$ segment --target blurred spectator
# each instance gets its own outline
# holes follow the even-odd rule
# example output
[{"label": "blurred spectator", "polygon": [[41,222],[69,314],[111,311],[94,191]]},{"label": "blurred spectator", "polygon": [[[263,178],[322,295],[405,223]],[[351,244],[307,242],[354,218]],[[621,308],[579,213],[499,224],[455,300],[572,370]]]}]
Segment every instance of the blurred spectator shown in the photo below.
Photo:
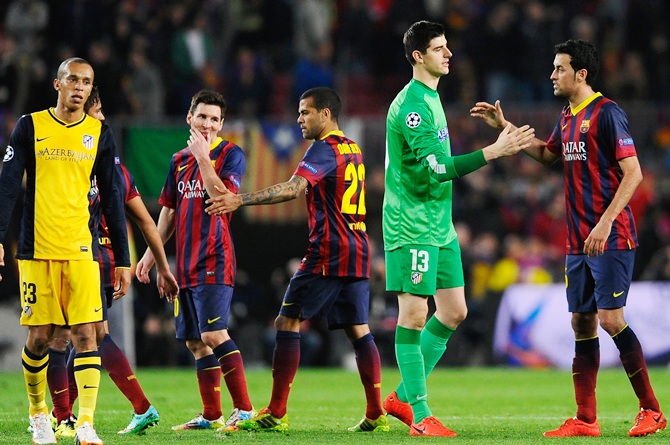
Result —
[{"label": "blurred spectator", "polygon": [[[174,79],[175,110],[188,110],[192,96],[201,89],[206,87],[217,90],[216,80],[212,76],[214,72],[213,67],[213,43],[207,28],[207,16],[198,10],[192,18],[185,20],[188,24],[186,29],[178,30],[173,37],[171,55],[173,81]],[[173,14],[181,14],[180,8],[176,4],[173,8]]]},{"label": "blurred spectator", "polygon": [[335,6],[333,0],[294,0],[293,5],[294,20],[293,27],[293,48],[296,59],[300,58],[309,57],[312,55],[327,42],[331,44],[331,34],[335,20]]},{"label": "blurred spectator", "polygon": [[546,260],[544,256],[544,245],[536,236],[526,239],[514,234],[507,234],[504,239],[504,256],[494,265],[489,282],[489,289],[496,293],[501,293],[509,286],[516,283],[546,284],[553,282],[550,272],[545,268]]},{"label": "blurred spectator", "polygon": [[339,17],[339,24],[336,34],[336,64],[338,71],[348,73],[369,72],[370,59],[371,55],[370,51],[373,40],[373,22],[365,0],[347,0],[342,12]]},{"label": "blurred spectator", "polygon": [[118,114],[126,107],[121,90],[122,71],[123,67],[113,52],[113,48],[111,39],[108,37],[92,41],[89,46],[88,59],[95,71],[95,77],[94,81],[98,88],[101,96],[105,98],[105,112],[109,115],[113,116]]},{"label": "blurred spectator", "polygon": [[270,69],[265,58],[247,46],[240,46],[237,50],[235,62],[228,70],[229,75],[225,83],[225,96],[228,104],[228,108],[234,117],[251,119],[265,116],[270,113],[271,86]]},{"label": "blurred spectator", "polygon": [[25,106],[29,92],[29,88],[28,65],[30,57],[20,52],[17,47],[14,38],[7,36],[3,38],[0,34],[0,113],[11,113],[15,115],[20,115],[24,113]]},{"label": "blurred spectator", "polygon": [[133,116],[142,117],[146,119],[157,119],[165,114],[164,85],[159,70],[152,62],[148,60],[146,53],[146,41],[139,37],[129,57],[129,63],[130,69],[128,73],[124,78],[124,91]]},{"label": "blurred spectator", "polygon": [[[116,20],[116,7],[115,2],[105,1],[77,0],[51,1],[48,43],[56,42],[64,43],[73,48],[74,53],[81,57],[85,54],[90,42],[103,37],[111,38],[109,31],[103,24],[109,20]],[[111,96],[105,95],[106,105]],[[101,94],[105,93],[101,89]],[[96,76],[98,71],[96,68]]]},{"label": "blurred spectator", "polygon": [[650,98],[650,94],[648,78],[642,57],[638,52],[629,52],[621,55],[617,60],[616,67],[617,75],[606,78],[605,82],[613,97],[618,101],[647,100]]},{"label": "blurred spectator", "polygon": [[555,43],[562,41],[558,23],[551,18],[555,15],[550,12],[549,7],[539,0],[530,0],[524,6],[520,25],[525,55],[518,63],[522,66],[523,88],[523,97],[528,101],[549,101],[555,98],[548,78],[551,72],[551,67],[546,62],[547,55],[552,54]]},{"label": "blurred spectator", "polygon": [[325,40],[311,53],[307,57],[302,57],[298,60],[295,68],[294,81],[293,102],[299,102],[300,95],[307,89],[320,86],[334,88],[335,84],[335,76],[332,58],[333,56],[333,45],[329,40]]},{"label": "blurred spectator", "polygon": [[655,252],[649,263],[642,273],[640,279],[647,281],[670,281],[670,246],[665,246]]},{"label": "blurred spectator", "polygon": [[482,24],[483,28],[480,35],[476,36],[476,41],[471,43],[477,68],[482,76],[485,100],[492,103],[496,100],[507,101],[517,101],[524,98],[520,90],[521,64],[518,59],[510,56],[523,47],[518,17],[512,2],[506,1],[497,4],[487,15]]},{"label": "blurred spectator", "polygon": [[47,3],[42,0],[13,0],[8,6],[4,22],[6,34],[15,40],[18,49],[21,53],[32,54],[39,45],[37,41],[41,35],[46,30],[49,20],[49,8]]}]

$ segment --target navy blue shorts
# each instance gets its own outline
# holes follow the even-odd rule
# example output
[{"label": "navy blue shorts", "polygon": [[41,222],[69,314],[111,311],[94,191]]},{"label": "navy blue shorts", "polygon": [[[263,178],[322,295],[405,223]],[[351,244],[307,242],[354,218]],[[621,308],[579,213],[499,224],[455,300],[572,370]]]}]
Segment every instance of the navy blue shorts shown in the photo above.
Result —
[{"label": "navy blue shorts", "polygon": [[370,294],[369,279],[365,278],[323,276],[315,274],[298,271],[291,279],[283,300],[279,314],[293,319],[305,320],[318,317],[327,318],[329,329],[339,329],[345,326],[368,324]]},{"label": "navy blue shorts", "polygon": [[176,331],[176,338],[180,340],[201,339],[201,333],[227,329],[229,313],[233,292],[233,287],[225,285],[201,285],[194,287],[179,290],[178,298],[174,300],[174,308]]},{"label": "navy blue shorts", "polygon": [[105,287],[102,291],[101,297],[102,305],[103,316],[102,321],[108,321],[108,309],[111,308],[114,301],[113,296],[114,290],[113,286],[109,287]]},{"label": "navy blue shorts", "polygon": [[600,309],[617,309],[625,306],[632,278],[635,255],[635,250],[623,250],[619,251],[606,251],[601,255],[590,258],[584,254],[566,255],[566,293],[570,312],[576,313],[594,312]]}]

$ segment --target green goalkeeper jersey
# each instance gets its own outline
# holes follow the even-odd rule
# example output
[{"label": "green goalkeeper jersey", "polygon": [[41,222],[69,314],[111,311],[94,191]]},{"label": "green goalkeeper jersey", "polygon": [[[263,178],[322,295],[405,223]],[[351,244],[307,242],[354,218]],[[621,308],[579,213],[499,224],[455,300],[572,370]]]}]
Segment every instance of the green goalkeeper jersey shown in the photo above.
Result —
[{"label": "green goalkeeper jersey", "polygon": [[387,117],[386,134],[385,189],[383,205],[383,227],[384,249],[388,251],[409,244],[428,245],[442,247],[451,242],[456,236],[452,218],[452,179],[456,176],[451,158],[450,138],[445,114],[438,93],[416,79],[412,79],[399,93],[390,106]]}]

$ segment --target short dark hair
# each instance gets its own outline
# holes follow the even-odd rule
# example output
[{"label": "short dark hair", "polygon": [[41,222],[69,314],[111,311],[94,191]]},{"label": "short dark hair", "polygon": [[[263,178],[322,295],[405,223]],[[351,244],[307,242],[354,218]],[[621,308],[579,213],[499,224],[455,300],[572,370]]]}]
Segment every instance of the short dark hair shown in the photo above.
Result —
[{"label": "short dark hair", "polygon": [[72,57],[63,61],[59,66],[59,67],[57,71],[57,79],[60,79],[65,72],[66,68],[68,65],[73,63],[78,64],[83,64],[88,65],[92,67],[90,63],[86,60],[82,58],[78,57]]},{"label": "short dark hair", "polygon": [[430,45],[431,40],[437,37],[443,36],[445,34],[445,30],[444,26],[438,23],[422,20],[411,25],[409,29],[405,33],[403,37],[403,42],[406,59],[410,62],[411,65],[415,65],[416,62],[412,56],[413,52],[417,50],[424,54]]},{"label": "short dark hair", "polygon": [[226,102],[221,94],[217,92],[210,90],[206,90],[201,90],[192,97],[191,103],[189,111],[193,114],[198,105],[198,104],[202,103],[208,105],[215,105],[221,107],[221,116],[223,119],[227,106]]},{"label": "short dark hair", "polygon": [[337,121],[342,107],[342,103],[338,95],[333,89],[326,87],[316,87],[306,90],[300,97],[300,101],[311,97],[313,100],[313,104],[317,111],[320,111],[326,108],[330,110],[333,120]]},{"label": "short dark hair", "polygon": [[88,98],[84,105],[84,112],[87,114],[91,107],[92,107],[101,101],[100,100],[99,90],[97,86],[98,85],[94,85]]},{"label": "short dark hair", "polygon": [[554,54],[565,54],[570,56],[570,65],[576,72],[582,69],[586,69],[587,75],[585,80],[588,85],[592,85],[595,81],[597,77],[599,69],[599,57],[595,46],[590,42],[579,39],[572,39],[554,46]]}]

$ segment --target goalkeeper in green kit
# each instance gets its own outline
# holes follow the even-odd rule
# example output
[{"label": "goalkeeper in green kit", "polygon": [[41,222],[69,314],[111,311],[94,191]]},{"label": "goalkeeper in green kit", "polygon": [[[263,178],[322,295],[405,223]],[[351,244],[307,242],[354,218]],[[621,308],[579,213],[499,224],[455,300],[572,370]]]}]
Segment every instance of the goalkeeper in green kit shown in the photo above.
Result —
[{"label": "goalkeeper in green kit", "polygon": [[[387,276],[387,290],[398,294],[399,312],[395,338],[395,352],[402,380],[396,389],[384,401],[385,410],[409,426],[411,436],[438,436],[455,437],[456,433],[443,425],[432,413],[428,405],[426,378],[442,356],[449,338],[467,314],[461,253],[452,218],[452,180],[478,169],[494,159],[515,154],[530,145],[535,131],[527,125],[512,131],[510,125],[502,131],[495,143],[475,152],[452,157],[447,122],[437,90],[440,77],[447,74],[452,53],[448,48],[442,24],[420,21],[412,25],[403,37],[405,55],[413,69],[413,78],[399,93],[390,106],[387,118],[385,189],[383,208],[383,229]],[[427,298],[434,296],[436,311],[427,322],[428,309]]]}]

